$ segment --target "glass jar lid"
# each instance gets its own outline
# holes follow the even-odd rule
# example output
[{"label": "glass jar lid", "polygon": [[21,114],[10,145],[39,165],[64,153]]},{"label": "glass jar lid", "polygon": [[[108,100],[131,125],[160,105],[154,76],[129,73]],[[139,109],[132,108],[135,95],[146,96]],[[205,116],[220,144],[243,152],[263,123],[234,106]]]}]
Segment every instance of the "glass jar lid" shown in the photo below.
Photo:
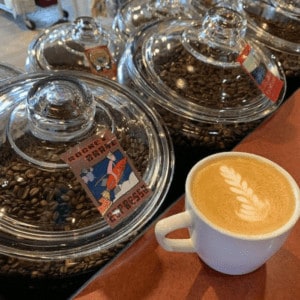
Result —
[{"label": "glass jar lid", "polygon": [[191,5],[199,12],[203,14],[209,9],[212,7],[217,5],[225,7],[231,8],[241,13],[243,13],[243,4],[241,1],[233,0],[191,0]]},{"label": "glass jar lid", "polygon": [[91,72],[97,75],[102,75],[110,78],[115,79],[116,67],[124,48],[124,43],[120,36],[110,28],[90,17],[78,17],[74,22],[59,24],[43,31],[31,42],[28,48],[28,55],[26,63],[26,71],[53,70],[63,69],[67,70],[77,70]]},{"label": "glass jar lid", "polygon": [[141,1],[137,0],[128,1],[121,5],[115,18],[114,23],[114,27],[124,35],[129,36],[137,32],[142,27],[163,19],[174,18],[178,19],[185,18],[200,18],[200,13],[196,11],[192,5],[191,5],[189,0],[169,0],[165,1],[159,0],[153,0],[149,1],[145,0]]},{"label": "glass jar lid", "polygon": [[[174,159],[171,141],[167,132],[160,123],[156,113],[145,105],[133,94],[125,88],[112,81],[86,73],[73,71],[62,71],[58,74],[45,72],[23,75],[1,88],[1,95],[8,100],[12,98],[17,99],[9,117],[5,119],[5,126],[1,128],[0,197],[1,253],[32,259],[62,259],[78,257],[99,252],[127,239],[130,234],[138,232],[157,211],[167,192],[173,175]],[[111,131],[151,191],[151,196],[130,215],[113,228],[108,225],[81,185],[71,168],[62,158],[62,154],[71,149],[78,149],[75,156],[85,150],[79,148],[79,144],[95,136],[103,137],[105,131]]]},{"label": "glass jar lid", "polygon": [[299,1],[283,1],[279,0],[251,1],[246,0],[244,3],[244,10],[248,22],[249,34],[274,50],[278,50],[293,54],[299,55],[300,51],[300,38],[299,34],[300,28],[300,6]]},{"label": "glass jar lid", "polygon": [[272,5],[279,11],[283,11],[285,14],[290,15],[290,16],[299,20],[300,16],[300,5],[299,1],[295,0],[284,1],[282,0],[270,0]]},{"label": "glass jar lid", "polygon": [[[247,22],[239,13],[226,7],[215,7],[208,10],[203,19],[197,21],[171,22],[162,22],[146,29],[125,51],[128,51],[126,64],[129,75],[143,92],[159,105],[174,113],[192,120],[210,122],[246,122],[259,119],[267,115],[280,105],[284,97],[286,84],[283,70],[266,48],[259,47],[245,36]],[[270,93],[268,84],[274,85]],[[122,67],[119,73],[121,83]],[[273,78],[269,83],[267,77]],[[274,90],[276,95],[271,95]],[[264,87],[265,83],[268,87]]]}]

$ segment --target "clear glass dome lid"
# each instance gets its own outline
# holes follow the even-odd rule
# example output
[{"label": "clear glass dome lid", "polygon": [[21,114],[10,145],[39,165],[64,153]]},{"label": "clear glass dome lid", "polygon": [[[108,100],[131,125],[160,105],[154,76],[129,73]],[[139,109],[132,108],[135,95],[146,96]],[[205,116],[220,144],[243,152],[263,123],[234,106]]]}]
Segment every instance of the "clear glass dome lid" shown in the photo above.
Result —
[{"label": "clear glass dome lid", "polygon": [[242,1],[232,0],[191,0],[191,4],[195,9],[201,13],[205,13],[206,11],[214,6],[219,5],[225,7],[231,8],[241,13],[243,12],[243,3]]},{"label": "clear glass dome lid", "polygon": [[300,22],[300,2],[297,0],[287,0],[289,1],[283,0],[270,0],[272,5],[278,10],[280,11],[280,10],[294,18],[298,19]]},{"label": "clear glass dome lid", "polygon": [[300,1],[292,1],[270,0],[261,1],[255,0],[256,1],[244,0],[244,9],[250,31],[258,40],[263,41],[263,43],[271,48],[293,54],[299,55],[300,51],[300,37],[299,33],[300,29]]},{"label": "clear glass dome lid", "polygon": [[[36,254],[36,258],[62,259],[96,253],[128,238],[128,236],[142,228],[160,206],[167,192],[173,175],[174,157],[172,146],[168,133],[160,123],[155,113],[124,87],[108,79],[81,72],[71,71],[62,71],[58,73],[47,72],[22,75],[5,86],[0,88],[2,97],[8,99],[15,98],[15,104],[9,117],[1,115],[3,126],[0,131],[1,136],[0,145],[1,156],[0,163],[0,197],[1,253],[34,259]],[[108,225],[71,168],[61,157],[75,148],[74,156],[83,155],[88,148],[96,158],[104,148],[91,143],[96,135],[101,140],[107,130],[116,139],[152,193],[150,198],[141,205],[130,215],[113,228]],[[87,142],[87,146],[82,148],[82,144]]]},{"label": "clear glass dome lid", "polygon": [[26,63],[26,71],[51,70],[61,69],[74,70],[80,70],[91,71],[94,73],[104,74],[113,68],[118,61],[123,52],[124,47],[124,43],[120,36],[112,29],[91,17],[79,17],[71,23],[67,23],[59,24],[43,31],[31,42],[28,48],[28,57]]},{"label": "clear glass dome lid", "polygon": [[[33,84],[32,88],[28,92],[26,102],[19,105],[12,111],[7,129],[7,138],[16,153],[32,164],[44,168],[65,168],[66,164],[60,159],[60,155],[68,148],[91,135],[96,133],[106,128],[113,132],[115,126],[114,121],[108,110],[103,105],[99,104],[96,111],[96,106],[91,92],[85,85],[75,78],[66,76],[54,75],[41,80]],[[95,121],[95,117],[100,120],[97,124]]]},{"label": "clear glass dome lid", "polygon": [[[224,122],[255,120],[270,112],[281,103],[285,92],[285,76],[280,66],[267,49],[259,47],[245,36],[246,28],[246,20],[237,12],[226,7],[215,7],[208,10],[203,19],[199,22],[182,23],[182,27],[178,23],[166,22],[152,28],[146,29],[140,40],[130,50],[138,50],[133,56],[133,62],[128,64],[129,73],[134,77],[142,90],[147,88],[147,93],[160,105],[172,111],[192,119],[202,121],[213,121],[220,120]],[[264,80],[266,75],[275,79],[277,92],[276,99],[260,86]],[[148,87],[144,85],[143,80],[147,81]],[[136,69],[141,78],[137,78]],[[137,53],[141,48],[141,55]]]},{"label": "clear glass dome lid", "polygon": [[115,27],[122,33],[129,36],[137,32],[140,28],[144,26],[152,23],[159,20],[170,18],[174,18],[178,19],[185,18],[200,18],[200,13],[196,11],[190,3],[190,0],[169,0],[165,1],[159,0],[149,0],[151,1],[143,0],[142,1],[136,0],[131,1],[126,1],[119,9],[115,19]]}]

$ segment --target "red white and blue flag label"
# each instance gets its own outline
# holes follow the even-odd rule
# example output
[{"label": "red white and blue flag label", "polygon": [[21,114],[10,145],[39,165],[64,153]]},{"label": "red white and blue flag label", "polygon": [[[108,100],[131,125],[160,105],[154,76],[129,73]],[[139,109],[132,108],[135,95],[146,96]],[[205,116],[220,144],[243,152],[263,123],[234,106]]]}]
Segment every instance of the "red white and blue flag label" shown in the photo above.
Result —
[{"label": "red white and blue flag label", "polygon": [[284,86],[284,82],[279,78],[271,72],[262,64],[257,64],[257,61],[254,56],[253,50],[248,43],[238,57],[237,60],[249,75],[254,81],[263,94],[267,96],[272,102],[277,102],[277,101]]}]

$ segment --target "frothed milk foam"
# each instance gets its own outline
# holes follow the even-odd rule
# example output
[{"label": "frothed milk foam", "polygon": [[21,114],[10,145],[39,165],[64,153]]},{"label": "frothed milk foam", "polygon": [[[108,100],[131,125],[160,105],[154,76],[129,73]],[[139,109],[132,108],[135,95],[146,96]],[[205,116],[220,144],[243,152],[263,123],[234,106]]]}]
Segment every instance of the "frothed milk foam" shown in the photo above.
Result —
[{"label": "frothed milk foam", "polygon": [[203,215],[213,223],[220,227],[235,233],[250,235],[264,234],[275,230],[285,224],[292,215],[295,208],[294,193],[291,186],[288,181],[276,168],[254,158],[241,156],[237,157],[221,157],[209,162],[205,165],[200,167],[195,173],[191,181],[191,194],[194,202]]}]

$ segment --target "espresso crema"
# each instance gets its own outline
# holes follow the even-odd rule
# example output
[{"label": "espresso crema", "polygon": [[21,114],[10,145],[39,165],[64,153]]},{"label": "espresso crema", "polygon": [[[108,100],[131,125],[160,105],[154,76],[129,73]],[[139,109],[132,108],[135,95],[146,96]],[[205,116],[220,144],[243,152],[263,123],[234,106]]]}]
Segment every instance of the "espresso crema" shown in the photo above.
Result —
[{"label": "espresso crema", "polygon": [[235,233],[249,235],[257,235],[271,232],[283,226],[291,217],[295,209],[295,196],[291,185],[285,176],[275,167],[267,163],[251,157],[237,156],[229,156],[227,157],[219,157],[199,167],[193,175],[191,182],[191,193],[194,203],[204,216],[218,226]]}]

